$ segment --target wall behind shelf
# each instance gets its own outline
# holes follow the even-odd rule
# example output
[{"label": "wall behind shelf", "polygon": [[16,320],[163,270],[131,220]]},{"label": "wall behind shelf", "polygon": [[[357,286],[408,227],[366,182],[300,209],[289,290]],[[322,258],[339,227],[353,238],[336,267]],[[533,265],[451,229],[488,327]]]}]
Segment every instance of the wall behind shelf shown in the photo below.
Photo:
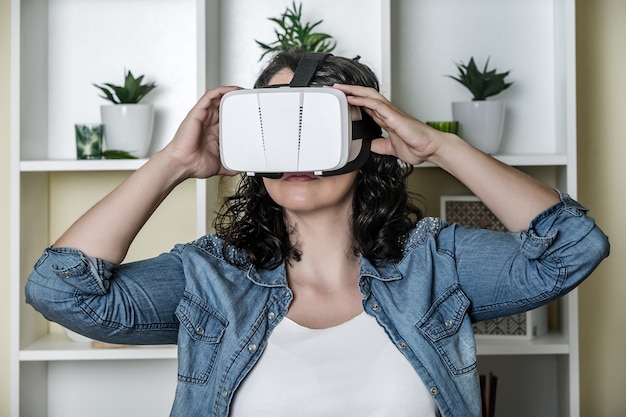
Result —
[{"label": "wall behind shelf", "polygon": [[[408,180],[410,192],[414,194],[419,208],[423,210],[426,216],[439,217],[441,213],[439,195],[471,195],[471,192],[461,183],[445,171],[434,167],[416,167]],[[522,171],[548,184],[555,186],[557,179],[557,170],[559,169],[552,166],[526,166],[517,168]]]},{"label": "wall behind shelf", "polygon": [[[129,251],[126,261],[138,260],[156,256],[163,252],[169,251],[174,244],[188,242],[196,238],[196,211],[195,180],[188,180],[178,186],[152,216],[133,242]],[[92,172],[76,173],[58,172],[50,174],[50,243],[56,240],[74,221],[94,204],[101,199],[104,193],[112,190],[131,173],[123,171],[121,172]],[[80,198],[75,197],[80,194]]]}]

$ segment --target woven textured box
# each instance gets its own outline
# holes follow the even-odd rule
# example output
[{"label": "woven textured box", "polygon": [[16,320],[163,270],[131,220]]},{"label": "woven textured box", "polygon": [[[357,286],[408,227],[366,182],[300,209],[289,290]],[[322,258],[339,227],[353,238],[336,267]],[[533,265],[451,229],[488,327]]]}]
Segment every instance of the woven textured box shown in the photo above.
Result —
[{"label": "woven textured box", "polygon": [[[547,333],[548,329],[547,305],[534,310],[509,316],[477,322],[473,326],[476,339],[506,339],[529,340]],[[461,224],[470,227],[506,232],[507,230],[492,212],[475,196],[441,196],[441,218],[449,222]]]}]

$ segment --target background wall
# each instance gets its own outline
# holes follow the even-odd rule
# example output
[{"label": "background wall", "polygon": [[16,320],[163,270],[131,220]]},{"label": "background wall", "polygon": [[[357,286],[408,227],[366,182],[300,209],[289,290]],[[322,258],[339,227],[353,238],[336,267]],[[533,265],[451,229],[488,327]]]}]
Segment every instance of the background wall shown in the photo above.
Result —
[{"label": "background wall", "polygon": [[626,415],[626,397],[623,390],[626,385],[626,323],[626,303],[624,297],[626,293],[626,220],[623,214],[626,203],[624,180],[626,176],[626,136],[620,123],[626,119],[626,80],[623,73],[626,63],[626,3],[622,0],[577,0],[577,58],[579,197],[582,203],[592,207],[591,213],[609,234],[612,245],[612,254],[600,267],[592,278],[583,283],[579,291],[580,297],[581,408],[583,417],[614,417]]},{"label": "background wall", "polygon": [[[626,270],[626,221],[622,214],[626,204],[623,180],[626,176],[626,140],[621,122],[626,118],[626,78],[623,74],[626,63],[626,2],[622,0],[577,0],[578,105],[579,175],[579,200],[593,209],[591,213],[611,237],[612,254],[580,289],[581,383],[581,408],[583,417],[618,417],[626,415],[626,397],[623,392],[626,385],[626,326],[624,322],[626,315],[626,282],[623,275]],[[9,261],[8,257],[9,211],[8,192],[9,142],[9,94],[10,0],[0,0],[0,417],[8,416],[9,375],[8,326],[8,289]]]}]

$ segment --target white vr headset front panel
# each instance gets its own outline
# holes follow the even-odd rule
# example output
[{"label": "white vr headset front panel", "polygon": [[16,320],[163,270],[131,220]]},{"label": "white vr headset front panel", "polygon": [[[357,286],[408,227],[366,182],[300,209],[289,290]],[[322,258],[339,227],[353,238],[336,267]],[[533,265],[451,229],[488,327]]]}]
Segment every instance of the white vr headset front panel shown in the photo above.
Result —
[{"label": "white vr headset front panel", "polygon": [[314,87],[293,88],[287,87],[270,88],[232,91],[223,96],[220,107],[220,149],[222,164],[228,169],[249,173],[308,172],[330,171],[343,167],[348,161],[352,139],[351,122],[346,95],[337,89]]}]

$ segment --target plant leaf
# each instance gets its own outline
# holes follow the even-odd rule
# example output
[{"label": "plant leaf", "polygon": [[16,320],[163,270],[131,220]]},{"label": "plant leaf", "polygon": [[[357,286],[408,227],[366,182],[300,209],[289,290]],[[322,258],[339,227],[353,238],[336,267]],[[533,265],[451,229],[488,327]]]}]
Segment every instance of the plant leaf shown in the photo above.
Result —
[{"label": "plant leaf", "polygon": [[139,102],[142,98],[156,87],[156,83],[152,82],[144,84],[143,83],[144,74],[135,78],[130,70],[125,74],[124,81],[124,86],[119,86],[108,83],[104,83],[103,85],[93,84],[103,92],[104,96],[100,96],[116,104],[134,104]]},{"label": "plant leaf", "polygon": [[482,72],[478,68],[472,56],[467,65],[460,63],[456,64],[459,74],[457,77],[448,75],[448,77],[453,79],[465,86],[473,94],[473,100],[483,100],[499,93],[510,87],[513,83],[506,83],[505,78],[509,75],[510,71],[498,73],[496,69],[488,70],[489,58],[487,59]]},{"label": "plant leaf", "polygon": [[280,17],[270,17],[269,20],[275,23],[278,27],[274,32],[277,40],[270,42],[262,42],[255,39],[256,44],[264,50],[260,58],[261,59],[270,52],[285,50],[301,49],[308,52],[331,52],[336,46],[336,42],[332,42],[332,36],[324,33],[314,33],[313,30],[324,21],[322,20],[312,23],[303,24],[302,19],[302,3],[298,4],[293,0],[291,7],[287,7]]}]

